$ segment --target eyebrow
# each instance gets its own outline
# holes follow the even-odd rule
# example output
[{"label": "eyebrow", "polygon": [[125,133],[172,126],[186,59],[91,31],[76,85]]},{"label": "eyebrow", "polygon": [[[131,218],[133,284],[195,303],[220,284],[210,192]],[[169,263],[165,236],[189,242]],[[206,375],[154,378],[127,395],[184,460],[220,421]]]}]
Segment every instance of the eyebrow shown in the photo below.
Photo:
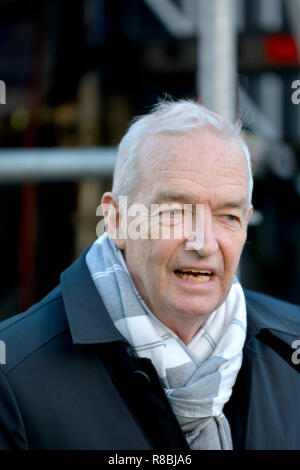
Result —
[{"label": "eyebrow", "polygon": [[168,202],[172,201],[176,202],[191,203],[190,198],[184,193],[176,192],[175,194],[174,192],[160,191],[154,198],[151,202],[151,204]]},{"label": "eyebrow", "polygon": [[[192,204],[196,204],[198,202],[191,202],[190,197],[184,193],[176,192],[177,193],[172,192],[160,191],[154,198],[151,202],[153,204],[158,203],[171,202],[169,201],[188,203]],[[230,200],[220,203],[222,204],[217,205],[216,209],[231,208],[240,208],[247,207],[248,203],[247,199],[242,198],[237,200]]]},{"label": "eyebrow", "polygon": [[240,208],[247,207],[248,203],[247,199],[243,198],[242,199],[236,200],[230,200],[223,202],[219,205],[218,204],[217,209],[230,208]]}]

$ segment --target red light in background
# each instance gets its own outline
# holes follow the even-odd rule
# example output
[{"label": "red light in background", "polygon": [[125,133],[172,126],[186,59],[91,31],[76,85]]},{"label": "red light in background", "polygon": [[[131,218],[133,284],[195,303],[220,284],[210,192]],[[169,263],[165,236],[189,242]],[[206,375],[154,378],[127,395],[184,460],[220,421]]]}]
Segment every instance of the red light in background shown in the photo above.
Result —
[{"label": "red light in background", "polygon": [[299,65],[299,55],[296,43],[292,35],[288,34],[274,34],[266,37],[263,41],[263,46],[264,54],[268,62],[273,65]]}]

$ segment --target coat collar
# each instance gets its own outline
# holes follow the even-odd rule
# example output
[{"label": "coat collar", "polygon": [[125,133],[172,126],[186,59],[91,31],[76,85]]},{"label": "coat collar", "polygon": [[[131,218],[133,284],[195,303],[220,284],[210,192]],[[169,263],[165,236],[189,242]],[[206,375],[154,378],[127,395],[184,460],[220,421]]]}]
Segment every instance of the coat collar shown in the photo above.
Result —
[{"label": "coat collar", "polygon": [[299,306],[275,298],[267,295],[245,289],[244,291],[245,295],[247,312],[247,331],[246,344],[250,342],[253,337],[257,335],[263,330],[268,330],[274,335],[282,339],[282,340],[290,342],[290,337],[298,338],[300,333],[300,310]]},{"label": "coat collar", "polygon": [[[90,344],[97,343],[106,343],[116,341],[126,341],[114,325],[98,292],[92,280],[85,259],[88,247],[73,264],[61,274],[61,282],[62,294],[72,337],[74,343]],[[300,311],[299,307],[253,291],[245,290],[247,314],[247,333],[246,344],[263,329],[268,329],[277,336],[286,335],[300,337],[300,320],[296,321],[300,316]]]},{"label": "coat collar", "polygon": [[115,327],[112,320],[109,316],[102,300],[98,293],[90,275],[88,268],[85,261],[85,257],[89,249],[88,247],[73,264],[60,275],[63,299],[72,337],[74,343],[90,344],[97,343],[104,343],[116,341],[124,341],[125,339]]}]

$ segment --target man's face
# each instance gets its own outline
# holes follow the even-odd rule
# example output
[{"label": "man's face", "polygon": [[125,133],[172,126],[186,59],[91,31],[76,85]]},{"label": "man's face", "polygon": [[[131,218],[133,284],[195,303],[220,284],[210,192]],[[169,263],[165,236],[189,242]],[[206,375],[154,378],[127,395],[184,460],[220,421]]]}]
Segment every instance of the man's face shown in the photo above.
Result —
[{"label": "man's face", "polygon": [[[248,189],[248,174],[244,156],[237,141],[226,139],[212,130],[203,129],[186,135],[178,136],[163,134],[147,138],[140,149],[142,174],[136,194],[132,203],[144,203],[149,209],[153,203],[175,203],[184,209],[184,204],[202,204],[204,221],[203,231],[204,237],[203,246],[199,245],[195,237],[187,237],[163,239],[126,239],[121,245],[128,268],[137,289],[148,306],[157,317],[180,336],[181,328],[187,323],[194,327],[190,330],[196,332],[211,312],[221,305],[229,292],[235,274],[246,237],[247,226],[251,211],[247,205]],[[211,271],[212,275],[201,275],[191,270]],[[171,220],[181,213],[177,211],[171,214]]]}]

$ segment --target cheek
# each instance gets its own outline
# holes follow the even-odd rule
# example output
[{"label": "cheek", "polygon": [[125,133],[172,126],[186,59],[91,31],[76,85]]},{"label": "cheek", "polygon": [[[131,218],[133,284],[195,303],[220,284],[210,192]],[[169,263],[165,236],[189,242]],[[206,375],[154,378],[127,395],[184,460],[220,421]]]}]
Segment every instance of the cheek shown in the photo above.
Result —
[{"label": "cheek", "polygon": [[146,263],[147,265],[147,254],[143,244],[142,240],[127,240],[126,244],[125,255],[125,260],[128,268],[131,274],[135,278],[142,278],[144,274],[145,268]]},{"label": "cheek", "polygon": [[166,270],[171,263],[174,257],[179,244],[178,240],[174,240],[170,239],[171,240],[158,240],[152,242],[152,247],[151,251],[153,259],[153,262],[157,264],[160,268]]},{"label": "cheek", "polygon": [[152,274],[157,270],[162,260],[162,256],[161,251],[159,244],[154,242],[150,240],[131,240],[127,247],[127,251],[128,255],[126,259],[133,269],[134,271],[139,273],[139,277],[147,277],[151,279]]},{"label": "cheek", "polygon": [[168,277],[172,269],[172,262],[176,248],[179,242],[175,240],[153,240],[149,242],[149,247],[147,247],[147,262],[145,258],[147,266],[148,277],[152,285],[154,284],[161,289],[165,288],[168,281]]},{"label": "cheek", "polygon": [[238,265],[244,243],[243,242],[239,237],[238,239],[234,238],[228,240],[226,244],[225,242],[222,247],[223,257],[224,258],[225,272],[226,272],[230,273],[235,271]]}]

